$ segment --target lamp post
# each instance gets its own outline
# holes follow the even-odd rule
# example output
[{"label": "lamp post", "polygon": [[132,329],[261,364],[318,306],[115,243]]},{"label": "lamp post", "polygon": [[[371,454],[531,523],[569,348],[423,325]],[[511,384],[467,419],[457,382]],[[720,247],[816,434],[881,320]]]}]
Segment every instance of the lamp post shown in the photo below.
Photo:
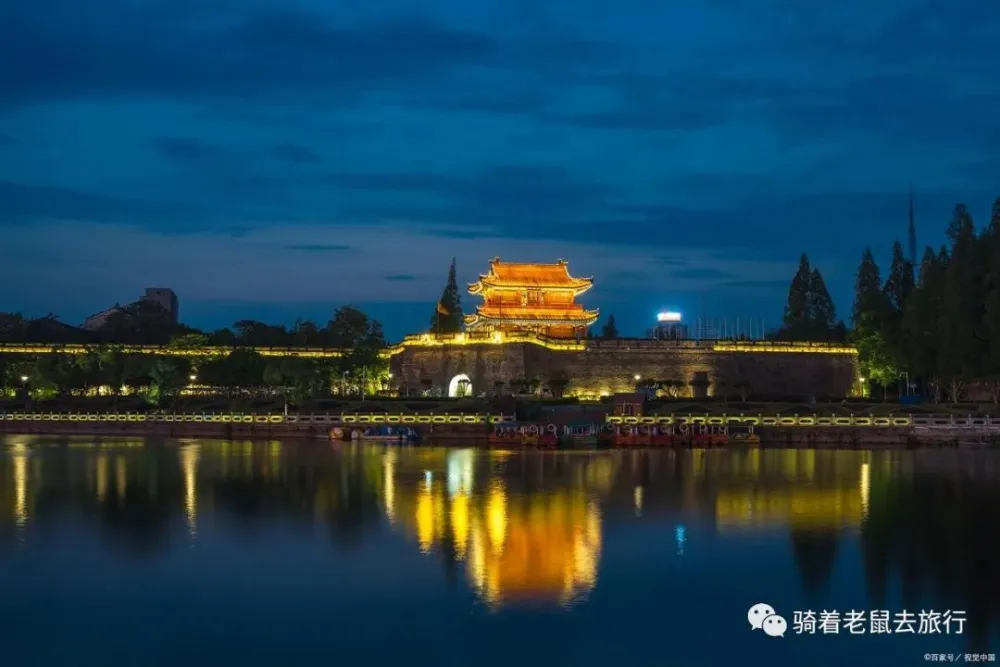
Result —
[{"label": "lamp post", "polygon": [[26,375],[21,375],[20,379],[22,383],[22,388],[25,393],[27,393],[27,383],[29,379],[30,378]]}]

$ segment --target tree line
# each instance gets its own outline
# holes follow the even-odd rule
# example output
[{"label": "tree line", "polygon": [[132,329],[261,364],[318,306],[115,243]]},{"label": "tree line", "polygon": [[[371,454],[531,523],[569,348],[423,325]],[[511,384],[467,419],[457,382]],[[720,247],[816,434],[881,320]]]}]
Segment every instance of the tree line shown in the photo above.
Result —
[{"label": "tree line", "polygon": [[[8,394],[28,391],[35,395],[51,397],[105,393],[115,398],[126,393],[139,393],[156,405],[177,395],[184,387],[205,385],[242,392],[277,391],[299,402],[332,394],[374,393],[387,388],[388,361],[380,355],[387,346],[380,323],[353,306],[340,307],[324,327],[302,319],[289,328],[246,319],[235,323],[232,328],[207,333],[172,322],[167,312],[156,303],[140,301],[114,313],[98,331],[88,332],[59,324],[53,317],[30,321],[16,314],[0,314],[0,343],[81,343],[87,346],[85,354],[0,354],[0,384]],[[254,347],[325,347],[346,350],[340,358],[264,357],[254,351]],[[231,350],[207,357],[127,353],[126,346],[139,344],[162,345],[175,350],[219,346]]]},{"label": "tree line", "polygon": [[960,401],[971,382],[989,388],[994,402],[1000,402],[1000,197],[993,204],[990,221],[978,230],[965,204],[956,205],[947,230],[947,243],[937,248],[927,247],[917,268],[911,265],[898,241],[894,244],[889,272],[884,281],[870,249],[865,249],[857,275],[852,338],[858,348],[863,378],[884,393],[912,391],[939,400]]}]

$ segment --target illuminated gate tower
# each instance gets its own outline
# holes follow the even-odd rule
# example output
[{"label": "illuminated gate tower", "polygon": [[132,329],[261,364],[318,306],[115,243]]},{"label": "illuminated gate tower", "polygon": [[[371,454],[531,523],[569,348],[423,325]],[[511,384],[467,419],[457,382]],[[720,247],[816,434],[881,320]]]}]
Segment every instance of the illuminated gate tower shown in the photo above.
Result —
[{"label": "illuminated gate tower", "polygon": [[571,338],[585,334],[587,328],[598,320],[598,311],[586,309],[574,299],[594,286],[592,278],[575,278],[569,274],[567,261],[560,260],[553,264],[505,263],[495,257],[490,263],[490,271],[468,287],[470,294],[483,296],[485,304],[477,306],[476,313],[465,317],[466,327],[470,330],[510,333],[528,332],[542,334],[552,337]]}]

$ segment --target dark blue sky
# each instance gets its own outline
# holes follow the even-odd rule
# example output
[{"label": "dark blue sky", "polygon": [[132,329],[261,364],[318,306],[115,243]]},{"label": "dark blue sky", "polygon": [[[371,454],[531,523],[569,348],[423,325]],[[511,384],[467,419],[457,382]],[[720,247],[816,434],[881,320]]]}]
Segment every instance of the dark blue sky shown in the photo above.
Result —
[{"label": "dark blue sky", "polygon": [[824,273],[842,314],[848,313],[857,260],[868,243],[884,262],[893,239],[905,236],[908,185],[915,187],[920,243],[941,243],[952,205],[961,199],[982,222],[1000,188],[1000,87],[995,67],[1000,5],[986,0],[845,0],[823,3],[794,0],[456,0],[355,3],[312,0],[8,0],[0,5],[0,222],[7,226],[0,249],[0,309],[41,315],[52,310],[72,322],[156,284],[177,290],[184,319],[201,326],[221,326],[243,317],[291,321],[298,314],[323,320],[342,302],[360,303],[381,319],[392,337],[425,327],[454,255],[462,281],[472,281],[496,254],[507,260],[570,260],[571,271],[597,279],[586,303],[616,315],[625,333],[638,334],[661,308],[777,322],[799,254],[805,250]]}]

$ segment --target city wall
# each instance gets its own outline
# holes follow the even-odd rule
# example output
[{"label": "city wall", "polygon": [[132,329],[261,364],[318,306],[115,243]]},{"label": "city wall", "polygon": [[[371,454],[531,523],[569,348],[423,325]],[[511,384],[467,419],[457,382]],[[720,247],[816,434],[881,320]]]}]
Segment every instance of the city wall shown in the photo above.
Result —
[{"label": "city wall", "polygon": [[562,343],[503,342],[495,343],[458,340],[447,342],[407,339],[390,361],[399,388],[414,391],[430,389],[446,395],[455,378],[468,377],[474,394],[510,393],[514,382],[535,380],[543,387],[560,375],[568,381],[564,393],[571,396],[592,397],[636,390],[636,376],[645,380],[674,383],[679,396],[697,397],[739,393],[741,388],[753,395],[837,398],[850,396],[859,388],[856,351],[849,347],[808,343],[788,344],[753,341],[676,341],[637,339],[571,341]]}]

